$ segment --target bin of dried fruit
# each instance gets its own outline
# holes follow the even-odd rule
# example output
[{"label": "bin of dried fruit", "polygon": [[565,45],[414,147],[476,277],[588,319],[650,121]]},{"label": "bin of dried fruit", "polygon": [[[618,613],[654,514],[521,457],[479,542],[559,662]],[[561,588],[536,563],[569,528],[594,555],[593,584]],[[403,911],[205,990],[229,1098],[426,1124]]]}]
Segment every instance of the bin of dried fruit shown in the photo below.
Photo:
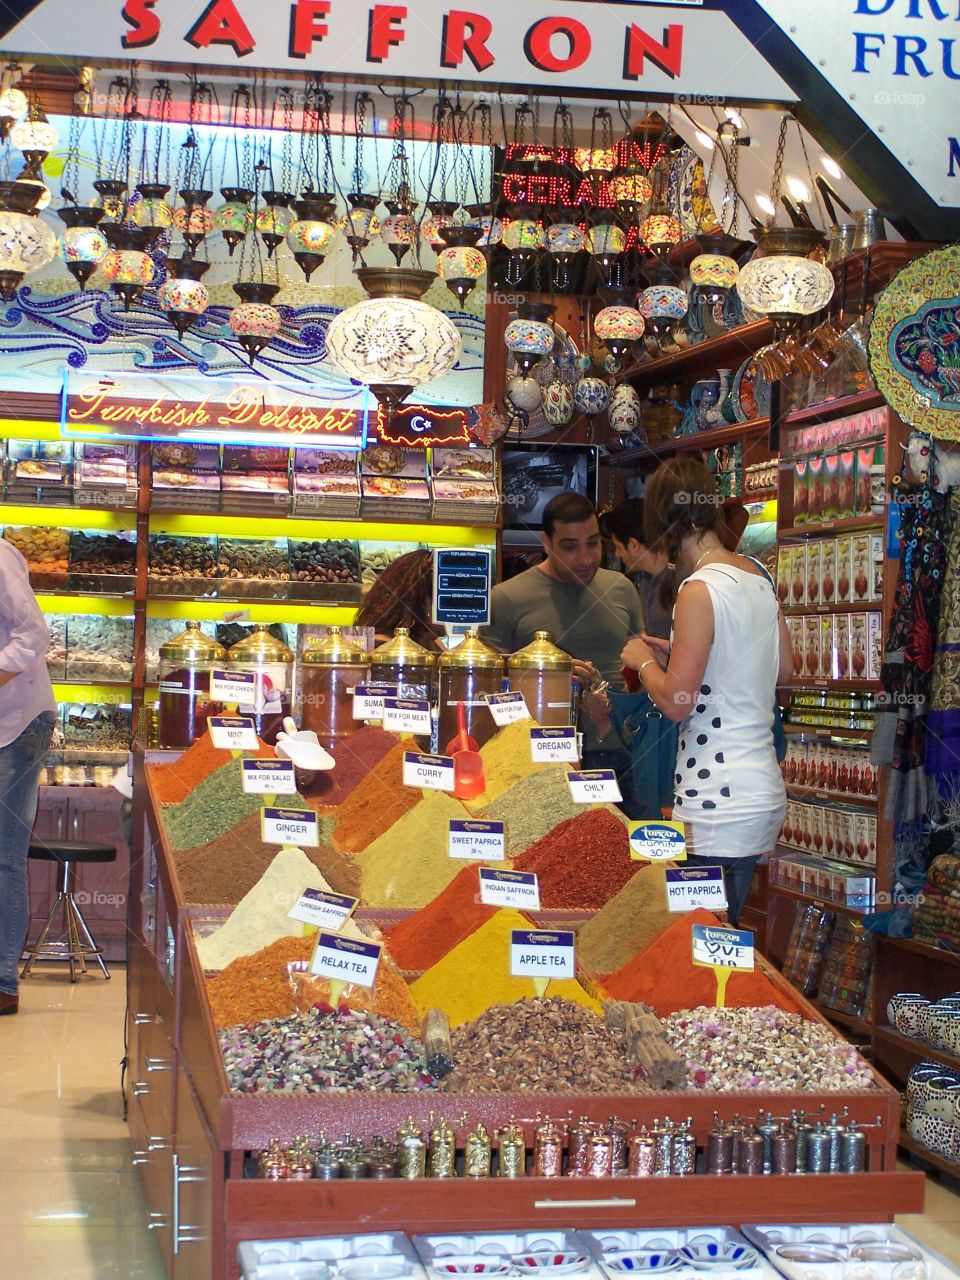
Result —
[{"label": "bin of dried fruit", "polygon": [[150,594],[158,595],[211,596],[215,594],[219,574],[216,541],[215,537],[179,537],[162,534],[150,537],[148,581]]},{"label": "bin of dried fruit", "polygon": [[219,538],[219,596],[226,598],[247,598],[284,599],[288,597],[290,573],[286,539],[237,539]]},{"label": "bin of dried fruit", "polygon": [[100,680],[129,681],[133,674],[134,618],[90,615],[71,615],[67,632],[66,679],[80,682]]},{"label": "bin of dried fruit", "polygon": [[7,527],[4,531],[4,538],[19,550],[27,562],[31,586],[37,591],[52,591],[65,590],[68,582],[69,544],[69,533],[66,529],[38,527]]},{"label": "bin of dried fruit", "polygon": [[305,599],[315,599],[358,604],[362,596],[360,562],[357,542],[343,539],[325,540],[292,540],[289,546],[291,595]]},{"label": "bin of dried fruit", "polygon": [[74,530],[70,535],[69,552],[69,583],[71,590],[110,593],[133,592],[135,583],[135,534],[89,533]]}]

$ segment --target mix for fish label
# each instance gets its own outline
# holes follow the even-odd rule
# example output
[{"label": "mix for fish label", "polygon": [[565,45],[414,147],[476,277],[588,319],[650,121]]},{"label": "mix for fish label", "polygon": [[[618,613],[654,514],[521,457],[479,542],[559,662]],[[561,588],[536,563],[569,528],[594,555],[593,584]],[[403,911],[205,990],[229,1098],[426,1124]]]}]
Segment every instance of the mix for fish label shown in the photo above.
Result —
[{"label": "mix for fish label", "polygon": [[495,723],[499,728],[505,727],[510,724],[529,718],[529,713],[523,694],[519,692],[506,692],[486,695],[486,702]]}]

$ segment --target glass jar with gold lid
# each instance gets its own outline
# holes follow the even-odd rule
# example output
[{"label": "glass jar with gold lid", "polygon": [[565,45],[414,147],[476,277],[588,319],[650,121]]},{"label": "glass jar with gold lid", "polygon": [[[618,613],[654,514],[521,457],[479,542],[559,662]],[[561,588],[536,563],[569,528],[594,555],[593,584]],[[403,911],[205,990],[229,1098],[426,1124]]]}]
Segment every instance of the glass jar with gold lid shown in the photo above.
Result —
[{"label": "glass jar with gold lid", "polygon": [[393,638],[371,651],[370,659],[371,680],[379,683],[394,684],[398,686],[398,695],[403,698],[431,699],[432,695],[437,656],[412,639],[409,627],[396,627]]},{"label": "glass jar with gold lid", "polygon": [[507,663],[510,691],[522,693],[531,717],[542,727],[558,727],[572,725],[573,661],[569,655],[552,643],[551,634],[545,630],[536,632],[533,642],[509,656]]},{"label": "glass jar with gold lid", "polygon": [[439,719],[438,745],[442,753],[458,733],[457,707],[460,702],[464,704],[467,733],[481,746],[494,735],[496,727],[485,701],[485,695],[500,692],[503,674],[503,656],[479,640],[477,628],[469,628],[459,645],[441,654],[438,660],[438,685]]},{"label": "glass jar with gold lid", "polygon": [[183,632],[160,645],[158,671],[159,693],[158,720],[158,745],[162,748],[182,749],[188,747],[205,732],[207,716],[220,714],[221,707],[210,702],[209,694],[211,669],[226,664],[227,651],[213,638],[203,633],[198,622],[190,621]]},{"label": "glass jar with gold lid", "polygon": [[368,656],[361,639],[344,634],[340,626],[331,626],[324,637],[310,640],[301,660],[301,728],[315,732],[322,745],[329,747],[356,728],[353,719],[353,689],[367,677]]},{"label": "glass jar with gold lid", "polygon": [[257,677],[255,685],[255,702],[238,706],[238,714],[254,718],[257,733],[265,742],[274,744],[283,724],[283,719],[291,714],[293,697],[294,655],[289,647],[270,633],[269,624],[255,623],[250,633],[227,650],[227,664],[230,671],[254,673]]}]

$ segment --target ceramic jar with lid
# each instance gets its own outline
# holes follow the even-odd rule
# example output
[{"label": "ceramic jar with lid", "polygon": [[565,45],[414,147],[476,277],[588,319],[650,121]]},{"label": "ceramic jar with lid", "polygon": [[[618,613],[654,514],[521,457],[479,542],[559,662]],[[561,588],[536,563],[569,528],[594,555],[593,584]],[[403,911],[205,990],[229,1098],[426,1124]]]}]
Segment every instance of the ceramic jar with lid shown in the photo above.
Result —
[{"label": "ceramic jar with lid", "polygon": [[256,676],[254,702],[238,706],[238,714],[254,718],[257,735],[267,743],[274,744],[283,725],[283,718],[291,715],[293,695],[294,654],[284,643],[271,635],[268,624],[258,623],[253,625],[251,633],[232,646],[227,653],[227,666],[230,671],[252,673]]},{"label": "ceramic jar with lid", "polygon": [[508,657],[507,664],[510,689],[523,694],[525,703],[532,718],[542,727],[564,727],[572,724],[573,660],[553,643],[549,631],[537,631],[531,643]]},{"label": "ceramic jar with lid", "polygon": [[413,640],[408,627],[397,627],[391,640],[374,649],[369,658],[371,680],[378,683],[397,684],[399,696],[403,698],[432,699],[437,656]]},{"label": "ceramic jar with lid", "polygon": [[301,724],[303,729],[315,731],[322,745],[330,747],[356,727],[353,717],[353,691],[356,685],[363,682],[368,673],[368,656],[362,642],[358,638],[345,635],[339,626],[331,626],[323,638],[309,641],[301,661]]},{"label": "ceramic jar with lid", "polygon": [[159,650],[158,678],[159,682],[158,745],[162,748],[187,748],[206,730],[207,716],[221,713],[221,706],[212,704],[209,697],[211,671],[217,666],[225,666],[228,653],[217,641],[203,633],[198,622],[187,622],[184,632],[163,644]]},{"label": "ceramic jar with lid", "polygon": [[479,640],[477,628],[469,628],[459,645],[441,654],[438,660],[438,694],[439,708],[438,749],[442,753],[456,736],[458,729],[457,706],[461,701],[464,705],[467,733],[481,746],[493,736],[496,727],[485,701],[485,695],[501,692],[503,669],[503,656]]}]

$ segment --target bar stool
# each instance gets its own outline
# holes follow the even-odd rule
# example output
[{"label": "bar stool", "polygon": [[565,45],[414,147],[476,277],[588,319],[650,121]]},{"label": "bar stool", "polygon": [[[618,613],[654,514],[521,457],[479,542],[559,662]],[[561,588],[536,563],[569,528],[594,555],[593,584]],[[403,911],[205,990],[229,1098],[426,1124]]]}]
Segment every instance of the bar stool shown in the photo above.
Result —
[{"label": "bar stool", "polygon": [[[71,983],[77,980],[77,966],[85,975],[87,957],[94,957],[106,980],[111,976],[77,902],[75,894],[77,864],[110,862],[116,859],[116,847],[108,844],[57,838],[42,840],[35,838],[29,842],[29,859],[59,863],[60,871],[57,897],[35,942],[24,948],[26,959],[20,975],[25,979],[36,961],[55,960],[69,962]],[[58,912],[63,909],[63,932],[59,940],[47,941]]]}]

